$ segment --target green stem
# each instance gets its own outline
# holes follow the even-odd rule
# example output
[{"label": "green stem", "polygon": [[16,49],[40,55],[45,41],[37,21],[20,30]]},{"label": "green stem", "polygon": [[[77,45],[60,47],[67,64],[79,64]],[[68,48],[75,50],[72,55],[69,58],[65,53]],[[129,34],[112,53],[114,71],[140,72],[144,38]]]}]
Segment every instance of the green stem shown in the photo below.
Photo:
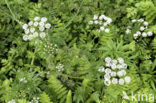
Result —
[{"label": "green stem", "polygon": [[15,15],[12,11],[9,5],[7,0],[5,0],[5,4],[6,3],[8,8],[10,12],[13,17],[13,19],[17,22],[22,26],[22,23],[17,19]]},{"label": "green stem", "polygon": [[35,47],[33,58],[32,56],[31,65],[35,64],[34,63],[36,51],[36,48]]},{"label": "green stem", "polygon": [[34,63],[35,56],[34,58],[34,55],[31,61],[31,65],[35,64]]}]

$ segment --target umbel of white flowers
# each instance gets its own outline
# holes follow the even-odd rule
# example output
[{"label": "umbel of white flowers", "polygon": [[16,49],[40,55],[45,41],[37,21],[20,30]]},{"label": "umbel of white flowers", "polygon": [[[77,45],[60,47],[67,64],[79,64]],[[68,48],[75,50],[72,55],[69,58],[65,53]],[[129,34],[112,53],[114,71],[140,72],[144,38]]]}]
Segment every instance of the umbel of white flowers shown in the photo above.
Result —
[{"label": "umbel of white flowers", "polygon": [[27,81],[25,77],[24,78],[20,78],[19,82],[27,83]]},{"label": "umbel of white flowers", "polygon": [[45,17],[39,18],[41,17],[35,17],[34,20],[29,22],[28,24],[24,24],[23,27],[25,34],[23,37],[23,39],[24,41],[31,40],[34,38],[38,37],[42,38],[42,39],[46,37],[46,31],[45,33],[46,30],[51,28],[51,24],[46,22],[48,21],[46,20],[49,20]]},{"label": "umbel of white flowers", "polygon": [[39,103],[40,98],[39,97],[35,97],[28,103]]},{"label": "umbel of white flowers", "polygon": [[16,103],[15,100],[11,100],[9,101],[7,102],[9,103]]},{"label": "umbel of white flowers", "polygon": [[62,72],[64,69],[64,65],[62,64],[58,64],[56,67],[56,69],[59,71],[57,72]]},{"label": "umbel of white flowers", "polygon": [[[142,19],[137,19],[139,20],[134,19],[133,18],[132,23],[138,23],[142,26],[140,26],[140,30],[136,31],[137,32],[133,34],[134,39],[136,39],[140,36],[145,37],[152,36],[153,34],[151,31],[145,32],[146,29],[148,29],[148,25],[149,25],[147,21],[145,21]],[[127,27],[126,34],[130,34],[131,32],[130,28],[128,28]]]},{"label": "umbel of white flowers", "polygon": [[99,28],[97,30],[99,31],[97,32],[104,31],[107,33],[110,31],[108,27],[106,26],[110,25],[110,24],[112,21],[112,19],[104,15],[99,15],[101,16],[95,15],[94,14],[93,20],[89,21],[89,24],[92,25],[98,25]]},{"label": "umbel of white flowers", "polygon": [[116,85],[114,84],[124,85],[126,83],[130,83],[131,79],[129,76],[126,76],[127,72],[126,74],[127,64],[124,63],[124,59],[120,57],[116,60],[117,59],[113,59],[113,61],[110,57],[106,57],[105,60],[105,65],[106,67],[101,66],[98,70],[99,72],[103,72],[105,73],[104,78],[104,84],[108,86],[112,83],[112,84]]}]

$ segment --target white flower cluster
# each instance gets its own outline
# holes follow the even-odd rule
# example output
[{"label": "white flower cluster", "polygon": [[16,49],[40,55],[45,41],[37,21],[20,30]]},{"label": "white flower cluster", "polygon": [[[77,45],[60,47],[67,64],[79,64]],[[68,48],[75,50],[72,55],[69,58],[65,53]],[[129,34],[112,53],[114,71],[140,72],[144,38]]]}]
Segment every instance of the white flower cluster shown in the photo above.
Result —
[{"label": "white flower cluster", "polygon": [[64,65],[60,64],[56,66],[56,69],[60,72],[64,70]]},{"label": "white flower cluster", "polygon": [[39,99],[41,99],[39,97],[35,97],[28,103],[39,103]]},{"label": "white flower cluster", "polygon": [[23,27],[25,34],[23,37],[23,39],[24,41],[31,40],[34,38],[38,37],[39,35],[41,38],[45,38],[46,35],[45,30],[50,29],[51,28],[51,24],[46,22],[48,21],[46,20],[49,20],[45,17],[39,18],[41,17],[35,17],[34,20],[29,22],[28,24],[24,24]]},{"label": "white flower cluster", "polygon": [[57,44],[53,44],[49,42],[46,42],[46,46],[45,44],[43,50],[49,54],[54,53],[55,51],[59,51],[58,50],[57,48],[58,48]]},{"label": "white flower cluster", "polygon": [[22,78],[18,81],[21,82],[27,83],[27,81],[25,77],[23,78]]},{"label": "white flower cluster", "polygon": [[92,25],[92,24],[99,25],[99,27],[98,31],[100,32],[101,31],[105,31],[107,33],[110,31],[109,28],[106,27],[112,22],[112,19],[104,15],[99,15],[101,16],[95,15],[94,14],[93,20],[89,21],[89,24]]},{"label": "white flower cluster", "polygon": [[15,100],[11,100],[9,101],[7,102],[9,103],[16,103]]},{"label": "white flower cluster", "polygon": [[105,59],[106,67],[101,66],[98,70],[99,72],[103,72],[105,73],[104,77],[104,81],[105,85],[109,86],[112,82],[112,84],[117,84],[124,85],[125,83],[129,83],[131,80],[132,79],[128,76],[126,76],[126,70],[124,69],[127,69],[127,64],[124,63],[124,59],[122,58],[121,57],[116,60],[114,58],[113,61],[110,57],[106,57]]},{"label": "white flower cluster", "polygon": [[[139,31],[135,31],[137,32],[133,34],[134,39],[136,39],[140,36],[145,37],[154,35],[153,34],[150,30],[149,32],[145,32],[146,29],[148,29],[148,22],[143,20],[144,19],[137,19],[139,20],[134,19],[133,18],[132,23],[140,23],[144,26],[141,26]],[[129,28],[126,30],[126,34],[132,33],[131,32],[131,30]]]}]

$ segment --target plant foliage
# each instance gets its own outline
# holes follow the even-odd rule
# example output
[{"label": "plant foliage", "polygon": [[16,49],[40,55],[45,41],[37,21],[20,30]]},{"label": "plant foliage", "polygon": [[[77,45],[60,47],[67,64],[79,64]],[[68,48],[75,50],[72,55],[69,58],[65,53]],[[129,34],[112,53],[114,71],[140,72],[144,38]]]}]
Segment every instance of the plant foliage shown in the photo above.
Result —
[{"label": "plant foliage", "polygon": [[[130,99],[124,99],[123,97],[125,92],[131,99],[131,93],[138,94],[145,94],[148,96],[152,94],[156,95],[156,36],[155,38],[156,30],[156,0],[0,0],[0,103],[135,103]],[[126,73],[131,78],[131,82],[129,84],[121,85],[119,83],[115,85],[111,84],[108,87],[104,82],[104,73],[97,70],[102,66],[105,66],[105,57],[110,57],[114,60],[121,57],[127,65]],[[22,38],[26,35],[23,25],[28,24],[36,17],[45,17],[51,26],[46,32],[45,38],[41,38],[39,33],[38,37],[34,39],[26,41]],[[105,15],[110,18],[110,25],[99,32],[97,29],[100,26],[94,25],[97,19],[95,18],[100,15]],[[137,39],[134,38],[134,33],[139,31],[141,27],[139,23],[134,24],[135,20],[143,20],[142,22],[147,21],[145,28],[146,29],[140,33],[147,32],[151,32],[151,36],[144,35],[145,37],[141,36]],[[155,103],[156,99],[152,101],[140,100],[137,99],[136,103]],[[130,28],[131,30],[129,34],[125,31]],[[93,25],[89,25],[92,21]]]}]

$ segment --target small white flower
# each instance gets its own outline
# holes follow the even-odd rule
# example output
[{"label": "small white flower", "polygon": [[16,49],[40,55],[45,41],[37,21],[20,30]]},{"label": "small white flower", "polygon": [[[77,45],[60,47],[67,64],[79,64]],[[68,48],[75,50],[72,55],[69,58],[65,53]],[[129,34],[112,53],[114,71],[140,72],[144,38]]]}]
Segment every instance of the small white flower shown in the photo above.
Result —
[{"label": "small white flower", "polygon": [[107,26],[109,24],[106,22],[105,21],[104,26]]},{"label": "small white flower", "polygon": [[29,29],[25,29],[27,30],[24,30],[25,34],[28,34],[30,32]]},{"label": "small white flower", "polygon": [[104,72],[105,70],[104,66],[101,71]]},{"label": "small white flower", "polygon": [[147,33],[143,32],[142,35],[143,37],[147,37]]},{"label": "small white flower", "polygon": [[93,22],[96,24],[100,23],[96,20]]},{"label": "small white flower", "polygon": [[40,22],[39,25],[41,27],[42,27],[46,24],[44,22]]},{"label": "small white flower", "polygon": [[136,22],[136,19],[134,19],[133,18],[132,23]]},{"label": "small white flower", "polygon": [[40,17],[36,17],[35,16],[34,21],[36,21],[40,20]]},{"label": "small white flower", "polygon": [[127,76],[124,78],[126,83],[130,83],[131,79],[129,76]]},{"label": "small white flower", "polygon": [[40,32],[41,31],[44,31],[46,29],[43,27],[39,27]]},{"label": "small white flower", "polygon": [[119,79],[119,84],[122,85],[124,84],[124,79]]},{"label": "small white flower", "polygon": [[146,26],[148,26],[148,22],[145,21],[144,24]]},{"label": "small white flower", "polygon": [[24,41],[27,41],[28,39],[28,35],[24,35],[23,38]]},{"label": "small white flower", "polygon": [[34,26],[37,27],[39,23],[38,22],[34,22]]},{"label": "small white flower", "polygon": [[139,22],[144,22],[144,20],[142,18],[137,21]]},{"label": "small white flower", "polygon": [[138,38],[138,34],[133,34],[134,39],[137,39]]},{"label": "small white flower", "polygon": [[116,76],[116,72],[111,72],[111,76],[114,76],[112,77]]},{"label": "small white flower", "polygon": [[112,80],[112,84],[117,84],[118,83],[118,79],[117,78],[113,78]]},{"label": "small white flower", "polygon": [[103,19],[107,21],[108,19],[108,17],[104,16],[103,15]]},{"label": "small white flower", "polygon": [[94,15],[93,20],[97,20],[98,18],[98,16],[96,15]]},{"label": "small white flower", "polygon": [[106,63],[110,63],[111,62],[111,58],[110,57],[106,57],[105,60]]},{"label": "small white flower", "polygon": [[148,36],[152,36],[154,34],[150,31],[148,32],[147,33]]},{"label": "small white flower", "polygon": [[101,15],[102,18],[104,19],[106,16],[105,15]]},{"label": "small white flower", "polygon": [[117,67],[115,64],[112,64],[111,67],[114,71]]},{"label": "small white flower", "polygon": [[113,64],[117,64],[117,59],[116,61],[115,59],[110,62]]},{"label": "small white flower", "polygon": [[38,36],[38,32],[36,32],[32,34],[34,35],[32,36],[37,37]]},{"label": "small white flower", "polygon": [[107,33],[110,31],[107,27],[105,30],[106,34]]},{"label": "small white flower", "polygon": [[144,27],[140,27],[140,30],[143,31],[146,29]]},{"label": "small white flower", "polygon": [[31,21],[27,24],[30,26],[34,25],[33,24],[33,21]]},{"label": "small white flower", "polygon": [[109,25],[112,21],[112,19],[110,18],[109,19],[108,17],[107,22]]},{"label": "small white flower", "polygon": [[33,35],[29,35],[28,38],[30,40],[34,39],[33,38]]},{"label": "small white flower", "polygon": [[99,18],[101,21],[103,18],[102,14]]},{"label": "small white flower", "polygon": [[105,80],[110,80],[110,78],[111,78],[109,74],[105,74],[104,77]]},{"label": "small white flower", "polygon": [[106,17],[103,19],[107,21],[105,22],[107,22],[109,18],[107,17]]},{"label": "small white flower", "polygon": [[100,27],[100,30],[103,31],[105,29],[102,25],[102,27]]},{"label": "small white flower", "polygon": [[122,64],[123,62],[124,64],[124,59],[120,57],[116,60],[118,60],[118,62]]},{"label": "small white flower", "polygon": [[128,29],[126,30],[126,34],[128,34],[132,32],[130,31],[132,30]]},{"label": "small white flower", "polygon": [[141,34],[141,33],[142,32],[138,31],[135,33],[138,34],[139,37]]},{"label": "small white flower", "polygon": [[50,22],[49,24],[48,22],[45,26],[45,28],[49,29],[51,26]]},{"label": "small white flower", "polygon": [[123,68],[123,66],[118,64],[117,67],[119,69]]},{"label": "small white flower", "polygon": [[46,17],[42,17],[41,20],[42,22],[46,22],[47,20],[47,18]]},{"label": "small white flower", "polygon": [[105,70],[106,69],[102,66],[100,67],[99,67],[98,71],[100,72],[104,72]]},{"label": "small white flower", "polygon": [[122,71],[118,71],[117,74],[119,77],[122,77],[123,75]]},{"label": "small white flower", "polygon": [[107,74],[111,73],[111,69],[107,68],[105,70],[106,75]]},{"label": "small white flower", "polygon": [[40,36],[41,38],[45,38],[46,35],[43,31],[41,34],[40,32]]},{"label": "small white flower", "polygon": [[24,27],[22,28],[26,30],[28,26],[29,25],[25,24],[21,27]]},{"label": "small white flower", "polygon": [[104,83],[107,87],[108,86],[111,84],[111,81],[109,80],[105,80]]},{"label": "small white flower", "polygon": [[30,28],[30,32],[33,33],[35,32],[35,28]]},{"label": "small white flower", "polygon": [[127,64],[123,63],[122,65],[122,69],[123,68],[127,69]]},{"label": "small white flower", "polygon": [[93,21],[89,21],[90,26],[92,23],[93,25]]},{"label": "small white flower", "polygon": [[106,66],[109,67],[111,66],[111,63],[106,63]]},{"label": "small white flower", "polygon": [[125,75],[126,75],[126,71],[125,70],[121,70],[122,74]]}]

